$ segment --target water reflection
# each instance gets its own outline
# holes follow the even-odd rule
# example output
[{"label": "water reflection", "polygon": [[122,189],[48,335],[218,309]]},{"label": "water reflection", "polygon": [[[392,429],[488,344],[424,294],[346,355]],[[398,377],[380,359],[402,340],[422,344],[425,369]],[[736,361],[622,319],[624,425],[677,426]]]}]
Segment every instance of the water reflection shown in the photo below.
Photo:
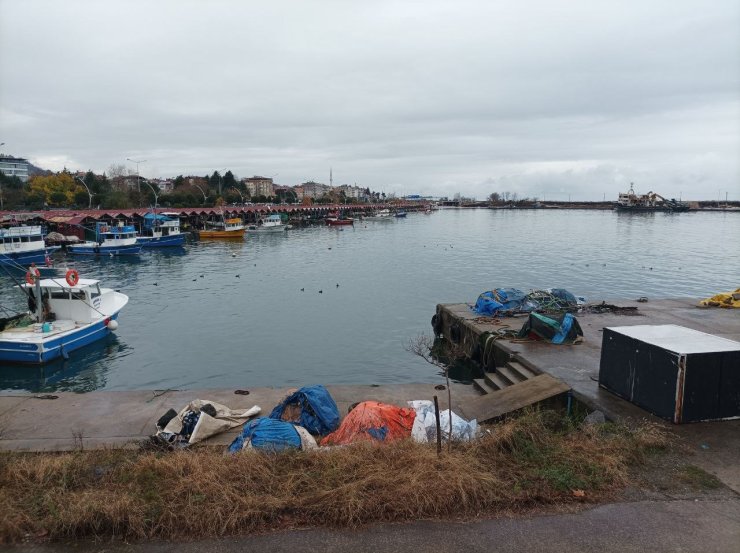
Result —
[{"label": "water reflection", "polygon": [[130,348],[113,334],[104,339],[84,347],[69,354],[69,360],[59,359],[43,366],[3,364],[0,368],[0,389],[11,390],[22,390],[34,393],[57,391],[86,392],[104,388],[107,382],[106,376],[109,369],[105,360],[127,354]]}]

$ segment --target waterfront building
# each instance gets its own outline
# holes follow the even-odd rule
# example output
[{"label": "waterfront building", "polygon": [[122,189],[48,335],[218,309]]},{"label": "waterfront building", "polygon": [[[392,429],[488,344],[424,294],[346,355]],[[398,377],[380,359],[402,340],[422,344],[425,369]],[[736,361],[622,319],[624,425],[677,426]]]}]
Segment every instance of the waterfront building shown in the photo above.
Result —
[{"label": "waterfront building", "polygon": [[270,197],[275,195],[273,179],[268,177],[256,176],[243,179],[243,182],[251,197],[260,196]]},{"label": "waterfront building", "polygon": [[324,184],[311,181],[309,181],[302,184],[301,186],[303,189],[303,197],[315,199],[323,197],[326,193],[330,191],[330,187]]},{"label": "waterfront building", "polygon": [[0,171],[7,176],[12,177],[14,176],[19,178],[23,182],[27,182],[28,176],[29,163],[26,159],[5,155],[0,155]]}]

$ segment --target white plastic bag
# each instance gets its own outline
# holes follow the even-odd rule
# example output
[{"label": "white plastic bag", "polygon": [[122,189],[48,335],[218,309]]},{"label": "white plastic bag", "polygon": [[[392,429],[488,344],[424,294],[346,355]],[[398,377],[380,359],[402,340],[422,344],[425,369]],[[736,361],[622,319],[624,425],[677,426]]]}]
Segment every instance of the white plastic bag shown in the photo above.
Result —
[{"label": "white plastic bag", "polygon": [[[411,433],[414,440],[421,442],[432,442],[436,441],[436,425],[433,402],[428,400],[417,400],[407,402],[409,406],[416,410],[416,416]],[[466,441],[474,439],[477,434],[477,420],[468,421],[452,412],[452,440]],[[440,412],[440,425],[442,433],[442,440],[449,439],[450,410],[445,410]]]}]

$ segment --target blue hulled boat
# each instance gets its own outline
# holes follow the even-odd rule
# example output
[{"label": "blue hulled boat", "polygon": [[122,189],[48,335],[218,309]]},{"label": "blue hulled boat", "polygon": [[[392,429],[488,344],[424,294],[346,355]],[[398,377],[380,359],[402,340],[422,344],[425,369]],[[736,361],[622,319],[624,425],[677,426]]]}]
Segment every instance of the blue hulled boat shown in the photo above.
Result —
[{"label": "blue hulled boat", "polygon": [[17,266],[25,267],[32,263],[44,263],[48,255],[60,248],[45,246],[42,226],[19,226],[0,229],[0,265]]},{"label": "blue hulled boat", "polygon": [[185,242],[186,234],[181,232],[179,220],[171,218],[161,214],[148,213],[144,217],[144,227],[141,234],[137,236],[137,243],[146,248],[182,246]]},{"label": "blue hulled boat", "polygon": [[98,280],[80,279],[76,271],[68,270],[66,278],[40,279],[30,271],[26,278],[27,282],[20,287],[28,297],[29,315],[19,320],[16,316],[9,325],[3,320],[3,329],[0,333],[0,362],[36,364],[43,364],[61,357],[66,359],[69,353],[105,337],[118,328],[117,319],[121,309],[128,303],[128,296],[110,289],[100,288]]},{"label": "blue hulled boat", "polygon": [[69,246],[68,251],[73,254],[80,255],[136,255],[140,253],[142,248],[141,244],[137,243],[136,231],[134,226],[124,225],[120,223],[118,226],[111,226],[103,222],[96,223],[96,241],[88,241]]}]

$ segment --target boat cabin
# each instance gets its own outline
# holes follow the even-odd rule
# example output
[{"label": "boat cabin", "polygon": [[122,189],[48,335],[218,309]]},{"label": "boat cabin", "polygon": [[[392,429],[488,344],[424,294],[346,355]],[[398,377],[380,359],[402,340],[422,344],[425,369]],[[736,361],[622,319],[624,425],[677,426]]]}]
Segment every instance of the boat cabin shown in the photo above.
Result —
[{"label": "boat cabin", "polygon": [[136,239],[136,230],[134,226],[130,225],[124,225],[120,223],[115,227],[103,222],[98,222],[96,226],[97,242],[108,242],[112,241]]},{"label": "boat cabin", "polygon": [[31,251],[44,248],[44,243],[42,230],[42,226],[22,226],[20,227],[15,227],[0,229],[0,253],[6,253],[22,251]]},{"label": "boat cabin", "polygon": [[[42,279],[39,283],[41,294],[41,308],[42,318],[48,320],[70,320],[80,323],[87,324],[102,317],[101,310],[104,292],[110,292],[110,290],[101,289],[98,280],[90,279],[80,279],[75,286],[70,287],[64,279],[54,278],[56,279]],[[24,288],[32,293],[37,302],[36,285],[22,284]],[[36,309],[40,308],[36,305]]]},{"label": "boat cabin", "polygon": [[180,221],[160,214],[148,214],[144,216],[144,228],[145,234],[156,236],[170,236],[180,234]]},{"label": "boat cabin", "polygon": [[213,228],[221,230],[232,231],[239,230],[243,228],[243,221],[239,218],[233,218],[229,219],[225,219],[224,221],[209,221],[207,224]]}]

